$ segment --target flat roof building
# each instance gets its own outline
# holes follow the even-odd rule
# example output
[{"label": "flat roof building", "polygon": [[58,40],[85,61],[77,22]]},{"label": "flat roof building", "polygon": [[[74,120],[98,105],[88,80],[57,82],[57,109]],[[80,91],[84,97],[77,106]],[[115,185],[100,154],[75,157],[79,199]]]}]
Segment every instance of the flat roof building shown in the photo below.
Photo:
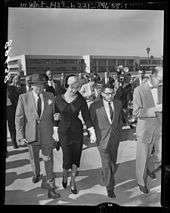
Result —
[{"label": "flat roof building", "polygon": [[128,67],[130,72],[135,72],[139,69],[144,69],[148,70],[153,67],[162,65],[162,58],[150,58],[149,61],[147,57],[129,56],[117,56],[95,55],[85,55],[81,56],[63,55],[19,55],[21,56],[9,57],[8,62],[8,69],[12,72],[16,72],[22,70],[24,73],[24,75],[27,75],[35,73],[44,73],[48,70],[51,70],[54,74],[63,73],[85,73],[83,72],[93,73],[115,72],[118,66],[122,65],[124,67]]}]

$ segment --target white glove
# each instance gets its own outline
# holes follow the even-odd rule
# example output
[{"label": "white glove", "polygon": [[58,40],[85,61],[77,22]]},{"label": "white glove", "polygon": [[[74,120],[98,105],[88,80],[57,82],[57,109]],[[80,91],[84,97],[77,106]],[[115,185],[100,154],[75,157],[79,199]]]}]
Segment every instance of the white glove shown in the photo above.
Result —
[{"label": "white glove", "polygon": [[27,139],[24,138],[19,141],[19,145],[22,146],[26,144],[28,144],[28,143]]},{"label": "white glove", "polygon": [[55,121],[59,121],[61,116],[60,117],[60,113],[55,113],[54,115],[54,119]]},{"label": "white glove", "polygon": [[162,112],[162,104],[158,104],[157,106],[156,104],[156,108],[155,111],[158,112]]},{"label": "white glove", "polygon": [[96,136],[95,131],[93,127],[92,127],[88,129],[90,136],[90,143],[95,143],[97,139],[96,140]]},{"label": "white glove", "polygon": [[53,133],[54,131],[53,136],[54,140],[58,142],[59,140],[58,131],[58,127],[53,127]]}]

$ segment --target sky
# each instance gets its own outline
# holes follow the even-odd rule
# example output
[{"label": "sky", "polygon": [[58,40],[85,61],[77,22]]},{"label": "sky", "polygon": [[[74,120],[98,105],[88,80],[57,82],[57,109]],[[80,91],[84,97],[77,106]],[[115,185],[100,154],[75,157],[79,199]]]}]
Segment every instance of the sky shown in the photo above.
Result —
[{"label": "sky", "polygon": [[147,56],[146,49],[149,46],[151,50],[149,54],[158,57],[163,56],[164,17],[164,12],[160,10],[120,10],[84,9],[36,8],[9,8],[8,17],[8,41],[13,40],[12,47],[8,56],[13,56],[25,54],[30,55],[99,55],[124,56]]}]

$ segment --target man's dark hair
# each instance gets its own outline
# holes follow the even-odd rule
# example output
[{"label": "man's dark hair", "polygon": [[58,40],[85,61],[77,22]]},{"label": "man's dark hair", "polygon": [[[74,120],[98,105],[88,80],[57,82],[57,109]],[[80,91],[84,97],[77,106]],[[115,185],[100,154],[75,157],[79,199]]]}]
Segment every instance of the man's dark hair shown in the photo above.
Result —
[{"label": "man's dark hair", "polygon": [[48,82],[48,77],[44,72],[42,75],[45,81]]},{"label": "man's dark hair", "polygon": [[114,91],[114,85],[109,82],[102,85],[102,92],[107,88],[113,89]]}]

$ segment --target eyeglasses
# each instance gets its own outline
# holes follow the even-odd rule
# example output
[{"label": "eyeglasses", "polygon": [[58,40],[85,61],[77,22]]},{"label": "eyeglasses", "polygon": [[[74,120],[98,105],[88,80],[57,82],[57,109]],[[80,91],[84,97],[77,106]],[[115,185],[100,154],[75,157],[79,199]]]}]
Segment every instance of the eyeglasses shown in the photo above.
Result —
[{"label": "eyeglasses", "polygon": [[103,92],[104,94],[109,96],[110,95],[114,95],[115,93],[116,92],[108,93]]}]

